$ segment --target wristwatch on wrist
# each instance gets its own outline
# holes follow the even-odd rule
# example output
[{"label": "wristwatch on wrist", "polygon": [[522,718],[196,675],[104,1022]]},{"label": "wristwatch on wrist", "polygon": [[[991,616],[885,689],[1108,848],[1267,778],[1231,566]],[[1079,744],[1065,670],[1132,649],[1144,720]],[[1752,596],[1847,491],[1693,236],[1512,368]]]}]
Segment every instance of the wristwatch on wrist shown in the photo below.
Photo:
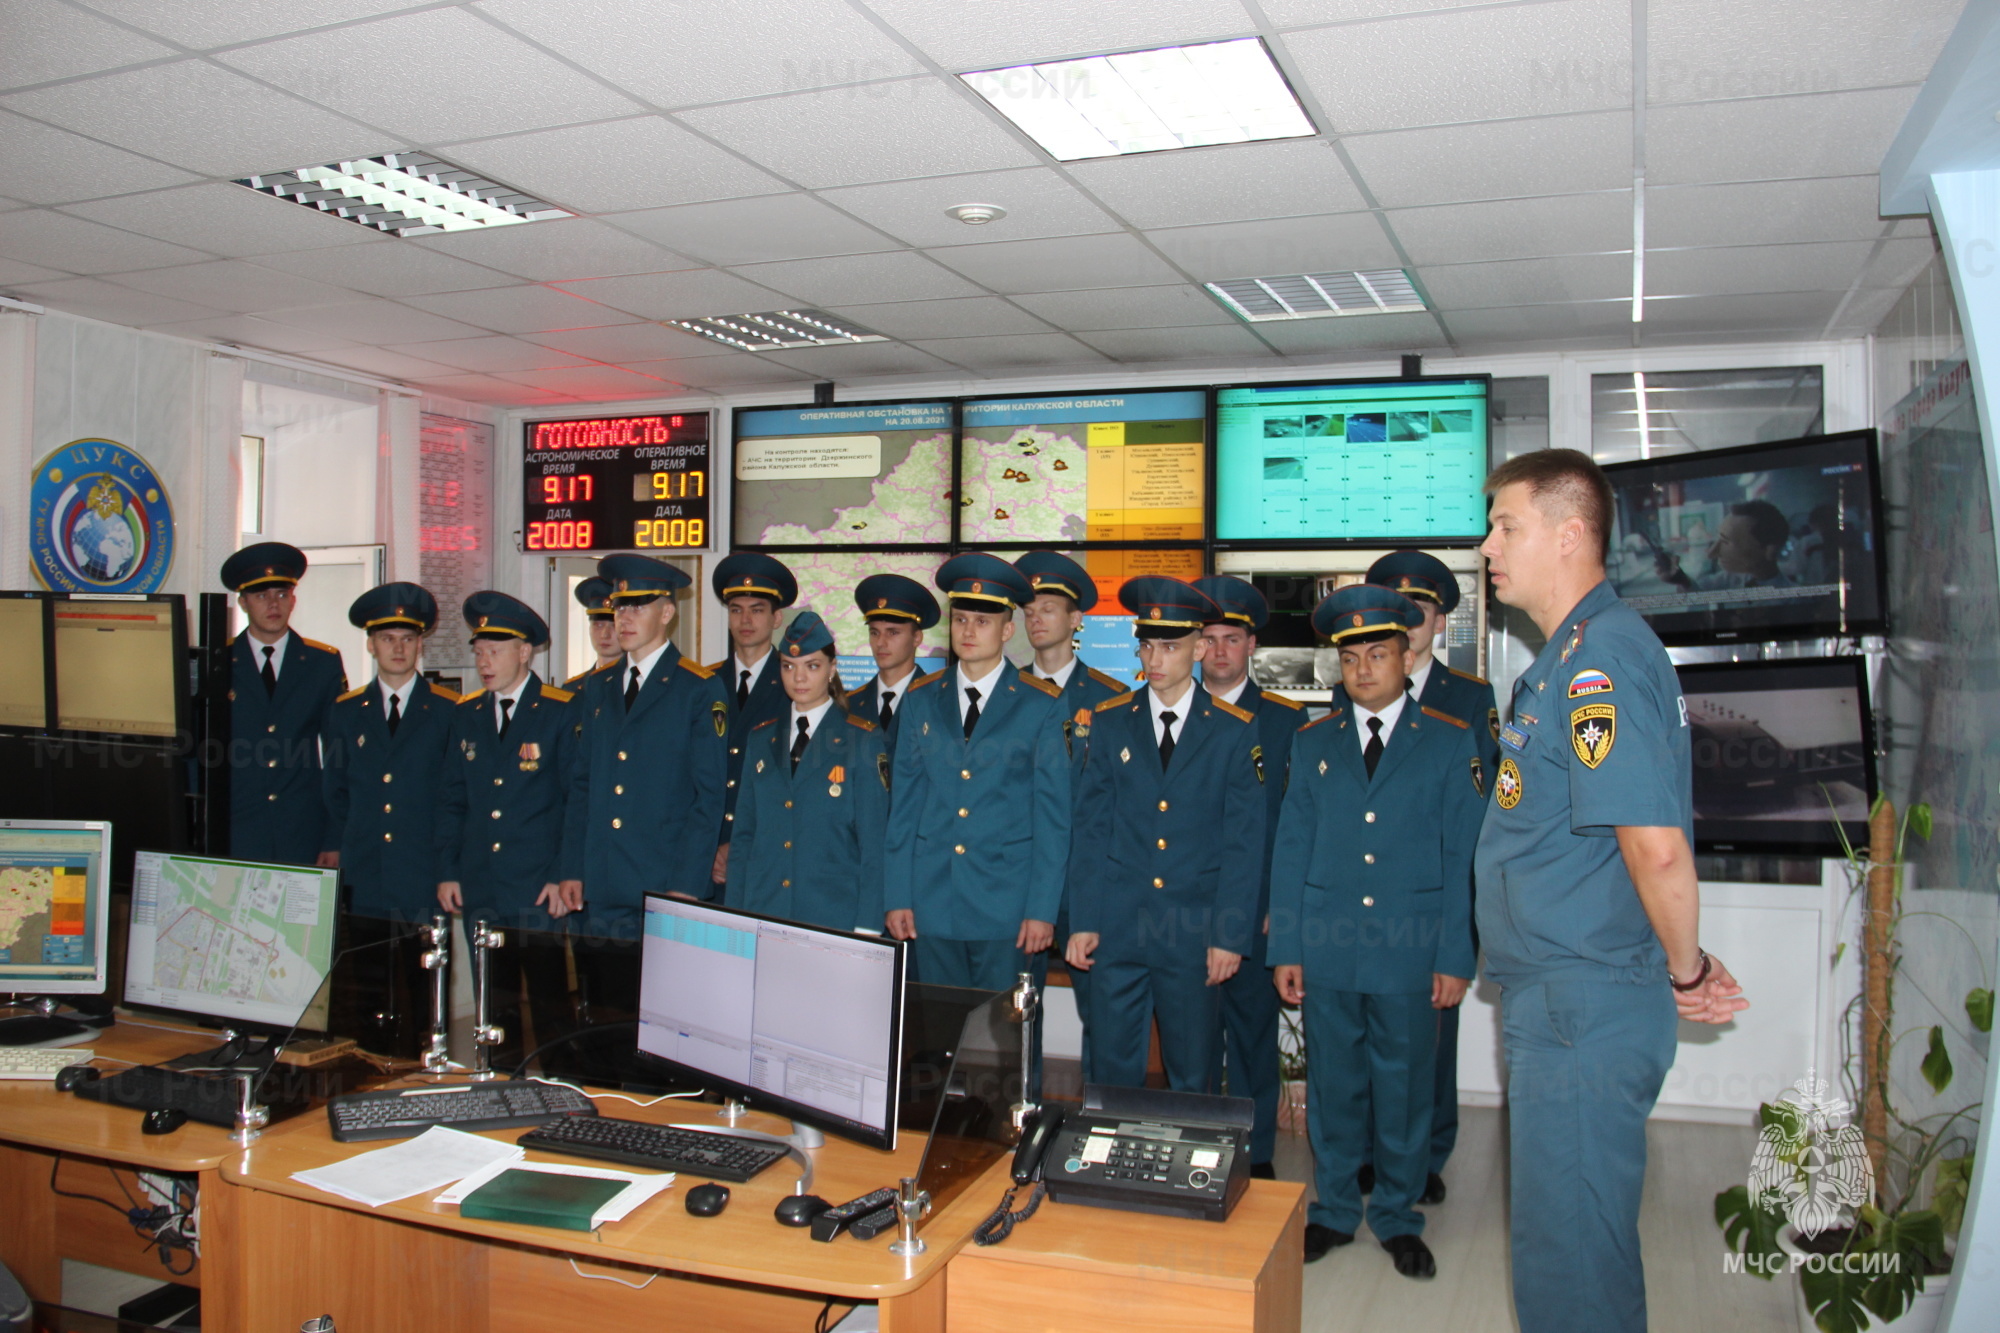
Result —
[{"label": "wristwatch on wrist", "polygon": [[1711,970],[1711,960],[1704,950],[1698,949],[1699,967],[1695,975],[1686,982],[1675,980],[1669,971],[1670,986],[1677,992],[1690,992],[1701,986],[1709,977]]}]

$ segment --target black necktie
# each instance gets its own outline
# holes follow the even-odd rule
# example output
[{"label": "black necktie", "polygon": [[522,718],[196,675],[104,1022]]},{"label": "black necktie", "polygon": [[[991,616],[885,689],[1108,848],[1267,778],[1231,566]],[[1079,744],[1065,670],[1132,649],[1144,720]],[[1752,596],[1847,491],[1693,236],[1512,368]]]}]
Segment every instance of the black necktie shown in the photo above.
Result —
[{"label": "black necktie", "polygon": [[1172,727],[1178,716],[1174,711],[1163,711],[1160,715],[1162,730],[1159,745],[1160,760],[1164,771],[1170,761],[1176,745]]},{"label": "black necktie", "polygon": [[1368,776],[1372,779],[1384,750],[1384,744],[1381,734],[1382,723],[1379,717],[1371,717],[1366,720],[1371,737],[1364,748],[1364,762]]},{"label": "black necktie", "polygon": [[277,683],[277,675],[273,660],[274,646],[267,645],[262,647],[264,658],[260,674],[268,697],[274,694]]},{"label": "black necktie", "polygon": [[800,716],[797,720],[797,734],[792,745],[790,753],[791,767],[794,775],[809,742],[809,719]]},{"label": "black necktie", "polygon": [[402,717],[400,699],[400,695],[392,693],[389,699],[389,708],[386,725],[389,732],[392,736],[396,733]]},{"label": "black necktie", "polygon": [[884,692],[881,697],[881,702],[879,710],[879,725],[885,732],[893,720],[893,693]]},{"label": "black necktie", "polygon": [[969,740],[980,715],[979,702],[981,691],[975,687],[966,687],[965,692],[968,702],[963,721],[964,737]]},{"label": "black necktie", "polygon": [[502,698],[499,702],[501,712],[498,733],[499,737],[504,738],[511,720],[511,711],[516,701],[512,699]]},{"label": "black necktie", "polygon": [[749,697],[751,671],[742,668],[736,694],[736,706],[739,711],[746,707]]},{"label": "black necktie", "polygon": [[624,694],[624,708],[629,712],[636,700],[640,689],[640,672],[638,666],[634,665],[630,668],[630,674]]}]

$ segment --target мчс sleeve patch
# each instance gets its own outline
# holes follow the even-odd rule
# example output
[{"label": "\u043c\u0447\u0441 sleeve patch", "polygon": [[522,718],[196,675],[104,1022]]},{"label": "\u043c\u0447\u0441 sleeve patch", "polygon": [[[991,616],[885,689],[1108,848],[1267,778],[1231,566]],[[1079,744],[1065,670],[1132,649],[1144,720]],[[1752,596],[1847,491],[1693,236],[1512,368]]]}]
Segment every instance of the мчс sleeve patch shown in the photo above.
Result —
[{"label": "\u043c\u0447\u0441 sleeve patch", "polygon": [[1576,709],[1571,715],[1571,735],[1574,752],[1588,769],[1597,769],[1611,753],[1616,737],[1617,707],[1611,704],[1592,704]]}]

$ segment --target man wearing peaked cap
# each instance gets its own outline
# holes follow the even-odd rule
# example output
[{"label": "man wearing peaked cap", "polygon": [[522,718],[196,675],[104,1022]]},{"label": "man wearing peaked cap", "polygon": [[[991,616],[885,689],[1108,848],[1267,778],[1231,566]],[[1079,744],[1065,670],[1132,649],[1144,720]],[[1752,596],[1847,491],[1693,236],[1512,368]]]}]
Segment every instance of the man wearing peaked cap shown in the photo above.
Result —
[{"label": "man wearing peaked cap", "polygon": [[1177,579],[1150,575],[1126,581],[1119,600],[1136,617],[1144,684],[1097,705],[1088,735],[1070,869],[1072,934],[1065,955],[1071,969],[1089,973],[1089,1082],[1144,1086],[1152,1025],[1157,1020],[1161,1054],[1170,1085],[1177,1091],[1208,1091],[1214,1045],[1220,1038],[1216,996],[1253,948],[1264,844],[1265,784],[1283,777],[1265,770],[1253,714],[1214,698],[1193,676],[1207,649],[1202,627],[1222,617],[1222,609],[1200,590]]},{"label": "man wearing peaked cap", "polygon": [[586,675],[619,661],[623,654],[618,646],[615,621],[616,607],[612,599],[613,585],[601,576],[594,575],[579,582],[574,593],[576,600],[585,610],[589,635],[595,658],[593,665],[564,683],[564,688],[575,690]]},{"label": "man wearing peaked cap", "polygon": [[219,574],[224,585],[235,592],[248,624],[232,647],[230,702],[230,856],[241,859],[292,864],[337,865],[337,854],[328,850],[320,751],[329,708],[347,686],[338,649],[303,637],[290,629],[296,586],[306,573],[307,559],[297,548],[281,542],[262,542],[239,550],[225,561]]},{"label": "man wearing peaked cap", "polygon": [[848,695],[847,704],[852,714],[877,723],[886,737],[892,735],[900,699],[916,676],[916,656],[922,645],[924,632],[937,624],[942,614],[933,593],[911,578],[893,573],[880,573],[864,578],[854,591],[854,599],[868,626],[870,652],[876,661],[878,672],[865,687]]},{"label": "man wearing peaked cap", "polygon": [[781,561],[758,552],[736,552],[717,563],[712,576],[713,591],[725,607],[732,655],[708,667],[722,679],[730,707],[725,805],[712,872],[713,891],[718,893],[726,876],[728,847],[740,783],[744,738],[753,726],[783,713],[786,701],[771,648],[781,622],[779,613],[797,601],[797,580]]},{"label": "man wearing peaked cap", "polygon": [[[1395,589],[1411,600],[1423,614],[1423,622],[1411,628],[1409,635],[1413,662],[1409,692],[1419,705],[1432,707],[1469,722],[1486,774],[1497,774],[1499,719],[1493,687],[1484,679],[1446,666],[1435,654],[1442,645],[1447,616],[1456,608],[1461,596],[1457,578],[1438,558],[1420,550],[1398,550],[1376,561],[1367,572],[1366,583]],[[1446,1193],[1441,1173],[1455,1146],[1459,1125],[1457,1066],[1458,1034],[1461,1006],[1441,1010],[1430,1161],[1423,1203],[1442,1203]],[[1363,1168],[1364,1187],[1372,1177],[1372,1162]]]},{"label": "man wearing peaked cap", "polygon": [[1013,610],[1034,595],[1026,578],[1009,563],[987,553],[969,553],[945,562],[934,579],[949,601],[953,666],[920,678],[908,688],[897,716],[891,766],[894,786],[887,837],[884,902],[887,928],[896,938],[913,939],[917,979],[933,984],[1007,990],[1021,971],[1041,978],[1060,905],[1071,825],[1071,782],[1062,729],[1060,690],[1008,664],[1003,648],[1014,633]]},{"label": "man wearing peaked cap", "polygon": [[1293,736],[1307,719],[1303,706],[1281,694],[1260,689],[1250,678],[1250,664],[1270,612],[1267,600],[1251,583],[1231,576],[1212,576],[1192,581],[1221,608],[1222,617],[1203,628],[1208,653],[1202,665],[1203,686],[1217,699],[1244,709],[1255,717],[1265,774],[1266,825],[1256,917],[1259,925],[1242,967],[1220,987],[1221,1038],[1215,1053],[1216,1091],[1220,1091],[1225,1078],[1230,1095],[1250,1097],[1255,1109],[1250,1146],[1253,1175],[1274,1177],[1277,1107],[1280,1083],[1278,1059],[1279,1000],[1270,980],[1263,923],[1268,914],[1270,852],[1286,782]]},{"label": "man wearing peaked cap", "polygon": [[[1303,1008],[1310,1051],[1308,1118],[1318,1187],[1304,1241],[1308,1262],[1352,1241],[1363,1217],[1402,1275],[1427,1279],[1437,1271],[1416,1206],[1426,1188],[1440,1011],[1460,1003],[1475,967],[1471,920],[1471,873],[1486,780],[1468,722],[1417,702],[1408,695],[1409,633],[1424,617],[1415,604],[1394,590],[1358,584],[1337,591],[1314,610],[1313,624],[1338,650],[1342,674],[1330,714],[1297,733],[1273,851],[1268,952],[1279,994]],[[1371,1136],[1376,1180],[1364,1211],[1357,1176]]]},{"label": "man wearing peaked cap", "polygon": [[571,909],[557,887],[566,798],[565,781],[573,739],[572,695],[543,681],[531,667],[535,653],[550,641],[546,624],[536,611],[503,592],[481,591],[469,596],[461,606],[481,684],[454,707],[445,747],[435,843],[437,904],[446,911],[501,927],[506,942],[489,961],[489,1019],[505,1031],[495,1057],[503,1067],[517,1062],[529,1047],[524,1020],[532,1017],[534,1045],[564,1034],[575,1024],[565,957],[564,921]]},{"label": "man wearing peaked cap", "polygon": [[349,607],[349,622],[366,632],[367,651],[376,664],[375,680],[334,700],[324,735],[324,785],[328,815],[326,850],[337,852],[346,895],[345,947],[380,944],[345,960],[345,984],[335,989],[334,1031],[358,1038],[365,1049],[406,1059],[418,1055],[429,1014],[415,931],[433,915],[438,878],[434,844],[437,799],[455,691],[425,682],[419,673],[423,641],[436,626],[438,609],[432,594],[414,583],[387,583],[363,594]]}]

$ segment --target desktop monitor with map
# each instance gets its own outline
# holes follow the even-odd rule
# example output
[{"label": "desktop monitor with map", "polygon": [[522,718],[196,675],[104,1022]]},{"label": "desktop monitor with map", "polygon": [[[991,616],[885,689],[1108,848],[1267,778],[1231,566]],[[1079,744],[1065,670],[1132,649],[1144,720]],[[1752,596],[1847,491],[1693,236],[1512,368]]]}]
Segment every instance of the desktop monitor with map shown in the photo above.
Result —
[{"label": "desktop monitor with map", "polygon": [[[102,993],[106,986],[112,826],[106,822],[0,819],[0,992],[21,1000]],[[62,1045],[84,1040],[92,1029],[69,1019],[46,1013],[0,1020],[0,1045]]]}]

